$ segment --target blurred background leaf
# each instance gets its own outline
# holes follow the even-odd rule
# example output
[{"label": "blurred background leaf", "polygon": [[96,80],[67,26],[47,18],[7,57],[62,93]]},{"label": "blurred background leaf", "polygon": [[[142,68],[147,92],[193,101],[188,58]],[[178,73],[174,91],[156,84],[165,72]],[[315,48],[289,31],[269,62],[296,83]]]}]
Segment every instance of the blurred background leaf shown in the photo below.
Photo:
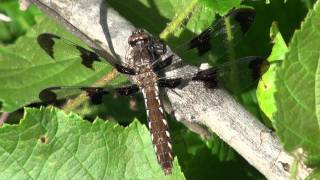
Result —
[{"label": "blurred background leaf", "polygon": [[26,31],[36,23],[40,12],[34,7],[31,8],[24,12],[20,10],[19,11],[19,6],[18,1],[6,0],[1,0],[0,5],[0,13],[1,13],[9,17],[10,17],[11,21],[9,22],[4,22],[0,21],[0,45],[11,43],[15,41],[18,37],[26,33]]}]

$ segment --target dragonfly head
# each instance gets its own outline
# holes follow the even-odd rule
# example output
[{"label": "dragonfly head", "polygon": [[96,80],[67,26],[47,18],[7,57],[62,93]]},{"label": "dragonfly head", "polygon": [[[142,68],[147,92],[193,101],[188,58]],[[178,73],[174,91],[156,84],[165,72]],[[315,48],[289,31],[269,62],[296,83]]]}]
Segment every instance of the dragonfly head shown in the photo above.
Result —
[{"label": "dragonfly head", "polygon": [[147,43],[150,39],[151,38],[150,36],[145,30],[141,29],[136,29],[138,30],[133,31],[131,35],[128,39],[128,43],[129,43],[131,47],[133,47],[139,44],[143,44]]}]

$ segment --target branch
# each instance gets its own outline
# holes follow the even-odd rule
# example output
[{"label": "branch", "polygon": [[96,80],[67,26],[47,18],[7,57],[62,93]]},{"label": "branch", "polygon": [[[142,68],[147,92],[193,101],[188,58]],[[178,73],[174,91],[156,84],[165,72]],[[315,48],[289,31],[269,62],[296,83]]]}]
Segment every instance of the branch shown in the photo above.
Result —
[{"label": "branch", "polygon": [[0,21],[6,22],[10,22],[11,20],[11,18],[10,17],[5,15],[5,14],[0,13]]},{"label": "branch", "polygon": [[25,11],[26,11],[29,6],[30,6],[30,2],[27,0],[19,0],[19,6],[20,10]]},{"label": "branch", "polygon": [[[294,166],[294,158],[285,152],[277,138],[262,124],[253,116],[249,113],[228,94],[224,91],[220,89],[214,90],[207,90],[202,83],[192,82],[186,86],[173,92],[168,89],[167,94],[171,103],[175,118],[185,124],[204,125],[214,132],[232,147],[248,161],[253,166],[257,169],[269,179],[290,179],[289,168]],[[97,51],[101,55],[112,63],[119,61],[124,62],[127,44],[127,39],[131,33],[135,28],[115,11],[106,4],[104,0],[83,0],[73,1],[29,0],[40,8],[44,12],[55,19]],[[303,179],[309,174],[309,170],[304,166],[300,164],[297,174],[297,179]],[[173,74],[187,71],[194,72],[197,68],[190,66],[185,66],[169,73]],[[176,93],[184,95],[179,97]]]},{"label": "branch", "polygon": [[10,114],[9,112],[2,112],[2,114],[0,116],[0,127],[5,123],[8,118]]}]

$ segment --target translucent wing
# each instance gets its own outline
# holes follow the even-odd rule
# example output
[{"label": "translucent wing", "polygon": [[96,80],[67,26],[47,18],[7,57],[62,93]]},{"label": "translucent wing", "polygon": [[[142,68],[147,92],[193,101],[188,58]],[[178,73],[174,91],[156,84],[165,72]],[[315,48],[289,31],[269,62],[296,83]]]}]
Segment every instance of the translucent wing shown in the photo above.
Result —
[{"label": "translucent wing", "polygon": [[[172,48],[172,50],[184,59],[190,60],[196,64],[199,60],[199,56],[203,56],[210,51],[213,55],[215,61],[225,56],[227,53],[228,48],[231,48],[241,41],[241,40],[250,28],[254,22],[255,18],[255,13],[254,9],[246,8],[241,8],[239,9],[235,9],[230,12],[226,15],[221,17],[217,17],[210,27],[206,29],[199,35],[183,43]],[[197,52],[198,58],[195,55],[193,51],[188,52],[193,49]],[[204,59],[208,59],[208,57],[204,57]]]},{"label": "translucent wing", "polygon": [[255,10],[248,8],[242,8],[238,9],[232,11],[226,15],[217,19],[210,27],[205,30],[199,35],[191,40],[187,45],[187,49],[191,49],[196,48],[198,51],[199,55],[202,55],[210,50],[213,46],[217,45],[221,45],[221,42],[217,41],[218,40],[228,41],[226,40],[233,41],[232,43],[235,44],[241,39],[242,35],[246,33],[253,23],[255,18]]},{"label": "translucent wing", "polygon": [[209,88],[223,87],[236,94],[246,89],[255,83],[268,68],[269,64],[264,58],[255,56],[249,56],[233,61],[229,62],[210,68],[204,70],[200,70],[194,74],[190,73],[178,74],[180,75],[169,77],[164,77],[159,79],[158,83],[163,87],[173,88],[178,86],[184,81],[201,81],[205,82],[206,86]]},{"label": "translucent wing", "polygon": [[139,92],[139,87],[136,85],[131,85],[129,86],[121,87],[113,89],[109,89],[100,87],[88,87],[64,86],[60,86],[50,87],[43,90],[39,93],[39,98],[42,102],[47,103],[54,103],[59,99],[64,98],[68,96],[77,95],[83,92],[85,92],[86,95],[90,100],[92,104],[100,104],[102,101],[103,96],[110,93],[116,93],[120,95],[128,96],[133,94]]},{"label": "translucent wing", "polygon": [[[43,50],[52,58],[55,59],[55,55],[59,53],[63,53],[63,55],[69,55],[78,54],[81,59],[81,63],[88,68],[92,69],[93,67],[92,66],[95,61],[100,61],[99,56],[95,53],[89,50],[70,41],[62,38],[54,34],[46,33],[42,33],[44,34],[40,34],[37,38],[38,43]],[[56,43],[57,44],[61,45],[60,52],[56,52],[54,51]],[[65,50],[65,53],[61,52]],[[63,47],[63,46],[68,46],[64,48]],[[60,41],[61,43],[57,42]]]},{"label": "translucent wing", "polygon": [[[43,50],[52,58],[55,59],[55,56],[58,56],[60,53],[65,59],[67,55],[68,56],[72,55],[77,56],[81,58],[81,62],[84,66],[88,68],[93,69],[93,63],[96,61],[101,61],[101,59],[98,54],[74,43],[73,42],[58,36],[54,34],[48,33],[41,33],[37,38],[38,43]],[[136,74],[136,72],[132,69],[126,67],[119,64],[113,63],[112,65],[121,73],[132,75]],[[60,45],[60,47],[59,51],[54,51],[56,43]],[[68,46],[64,48],[63,46]]]}]

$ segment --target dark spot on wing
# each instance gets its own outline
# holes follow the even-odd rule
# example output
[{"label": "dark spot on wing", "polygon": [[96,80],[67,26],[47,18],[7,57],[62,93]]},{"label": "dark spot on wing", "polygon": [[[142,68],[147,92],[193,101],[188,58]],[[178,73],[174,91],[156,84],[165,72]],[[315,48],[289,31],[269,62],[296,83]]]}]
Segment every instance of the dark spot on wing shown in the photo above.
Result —
[{"label": "dark spot on wing", "polygon": [[86,91],[86,92],[90,99],[91,103],[95,105],[100,104],[102,103],[102,99],[103,95],[108,94],[109,92],[103,88],[93,87],[84,87],[80,88],[82,90]]},{"label": "dark spot on wing", "polygon": [[49,104],[54,103],[57,99],[57,94],[52,91],[52,90],[59,89],[59,87],[49,87],[51,88],[47,88],[43,90],[39,93],[39,98],[43,103],[47,103]]},{"label": "dark spot on wing", "polygon": [[182,78],[177,78],[175,79],[161,79],[158,81],[158,85],[161,87],[174,88],[178,86],[182,83]]},{"label": "dark spot on wing", "polygon": [[60,39],[60,37],[53,34],[47,33],[42,33],[44,34],[40,34],[37,38],[37,41],[40,46],[50,57],[54,58],[53,53],[53,49],[54,43],[55,43],[53,39],[56,38],[56,39]]},{"label": "dark spot on wing", "polygon": [[198,72],[196,74],[193,78],[192,80],[197,81],[209,81],[215,79],[216,79],[216,77],[217,73],[215,69],[211,68],[203,70],[201,70]]},{"label": "dark spot on wing", "polygon": [[217,88],[219,85],[217,80],[214,80],[210,81],[205,81],[204,84],[206,88],[211,89]]},{"label": "dark spot on wing", "polygon": [[252,79],[259,79],[268,69],[270,65],[269,62],[264,59],[265,58],[259,57],[257,57],[249,63],[249,68],[252,72]]},{"label": "dark spot on wing", "polygon": [[81,63],[88,68],[92,69],[93,68],[92,66],[94,61],[100,62],[99,56],[95,53],[84,48],[80,46],[76,46],[77,50],[78,49],[81,54],[80,56],[81,56],[82,61]]},{"label": "dark spot on wing", "polygon": [[198,52],[200,56],[207,52],[211,49],[210,38],[211,29],[209,28],[208,28],[201,33],[201,34],[194,38],[188,43],[187,48],[190,49],[197,48]]},{"label": "dark spot on wing", "polygon": [[216,88],[218,86],[217,71],[217,70],[213,68],[208,68],[210,69],[201,70],[191,79],[194,81],[203,81],[205,83],[205,87],[208,88]]},{"label": "dark spot on wing", "polygon": [[251,27],[254,22],[255,18],[255,11],[254,9],[246,8],[242,8],[244,9],[239,9],[234,11],[231,13],[231,17],[235,17],[233,18],[237,21],[241,28],[242,33],[246,33],[250,27]]},{"label": "dark spot on wing", "polygon": [[131,75],[135,75],[136,73],[134,69],[130,68],[128,68],[119,64],[114,64],[114,66],[117,70],[119,72],[125,74]]},{"label": "dark spot on wing", "polygon": [[[40,34],[37,39],[38,43],[40,46],[50,57],[54,59],[54,55],[53,48],[55,44],[54,38],[57,39],[62,39],[58,36],[53,34],[47,33],[42,33],[44,34]],[[79,50],[82,61],[81,63],[88,68],[92,69],[92,65],[94,61],[101,61],[99,58],[99,56],[97,54],[82,47],[74,44],[71,42],[66,41],[64,42],[72,46],[73,46]]]},{"label": "dark spot on wing", "polygon": [[116,90],[119,95],[128,96],[138,92],[140,90],[138,86],[137,85],[134,85],[130,86],[118,88]]},{"label": "dark spot on wing", "polygon": [[[191,49],[196,48],[198,51],[199,56],[201,56],[207,52],[211,49],[213,45],[217,45],[217,43],[221,43],[214,38],[219,37],[223,37],[225,40],[227,36],[226,33],[225,18],[229,18],[230,20],[231,25],[232,23],[231,31],[233,31],[240,28],[242,32],[242,35],[246,33],[253,23],[255,19],[255,13],[254,9],[246,8],[242,8],[240,9],[232,10],[230,13],[222,17],[218,16],[214,22],[210,27],[206,29],[200,34],[196,37],[191,40],[187,45],[187,49]],[[213,41],[218,41],[216,42],[211,42]]]}]

